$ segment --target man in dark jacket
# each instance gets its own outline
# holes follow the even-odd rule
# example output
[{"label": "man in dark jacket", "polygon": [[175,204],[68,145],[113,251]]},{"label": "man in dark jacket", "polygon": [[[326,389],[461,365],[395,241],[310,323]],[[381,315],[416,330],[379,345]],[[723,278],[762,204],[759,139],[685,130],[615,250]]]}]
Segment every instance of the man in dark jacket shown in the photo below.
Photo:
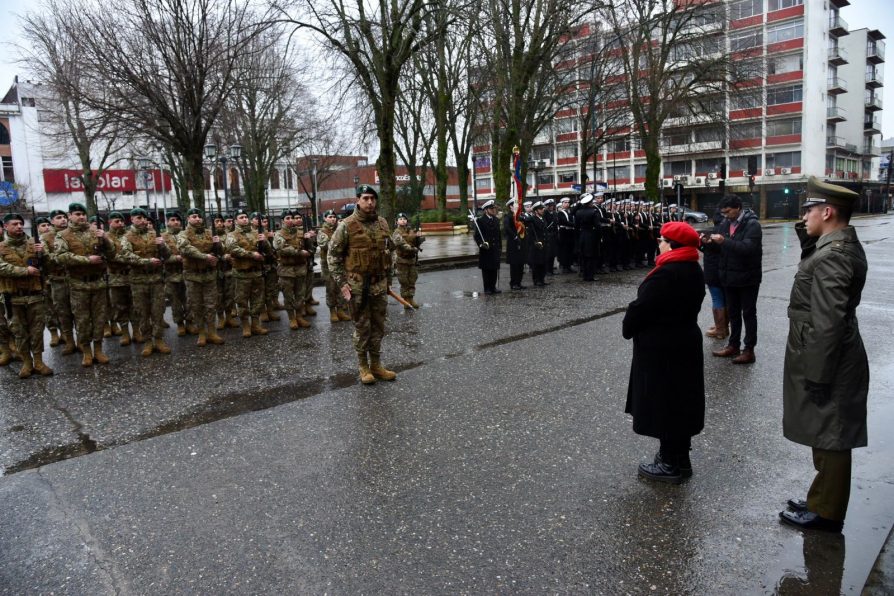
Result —
[{"label": "man in dark jacket", "polygon": [[502,250],[499,223],[495,215],[496,209],[494,200],[490,200],[483,204],[483,215],[475,219],[475,240],[480,249],[479,258],[479,266],[481,270],[484,289],[484,293],[488,295],[502,293],[496,286],[500,264],[500,257]]},{"label": "man in dark jacket", "polygon": [[[754,348],[757,342],[757,327],[756,304],[762,276],[762,230],[757,217],[752,211],[743,209],[741,199],[735,195],[726,195],[719,206],[726,220],[722,224],[719,232],[711,235],[710,240],[718,248],[720,256],[719,267],[721,284],[724,288],[730,324],[730,334],[727,347],[711,352],[718,357],[732,357],[735,364],[749,364],[755,362]],[[744,349],[741,348],[743,320],[745,329]]]},{"label": "man in dark jacket", "polygon": [[575,219],[575,226],[578,236],[581,273],[583,281],[593,281],[599,252],[599,235],[601,231],[599,227],[599,219],[596,209],[592,206],[593,195],[588,193],[581,197]]},{"label": "man in dark jacket", "polygon": [[788,310],[789,330],[784,366],[783,423],[784,436],[791,441],[812,447],[816,476],[805,499],[788,500],[789,510],[780,513],[780,521],[799,527],[837,532],[842,529],[848,505],[851,480],[851,449],[867,445],[867,402],[869,379],[868,362],[855,314],[867,276],[867,263],[864,251],[853,227],[849,225],[850,214],[860,195],[843,187],[821,182],[811,176],[807,192],[802,240],[802,256],[792,288]]},{"label": "man in dark jacket", "polygon": [[[522,284],[524,266],[527,262],[528,252],[527,236],[520,236],[516,227],[513,214],[516,204],[516,199],[511,199],[507,204],[507,212],[503,218],[503,232],[507,242],[506,253],[506,260],[510,267],[510,288],[514,290],[527,289]],[[525,222],[528,217],[524,214],[519,218],[521,222]]]},{"label": "man in dark jacket", "polygon": [[525,222],[527,233],[531,237],[528,243],[529,249],[528,261],[531,268],[533,285],[537,287],[544,287],[548,285],[545,281],[545,276],[547,269],[547,262],[550,257],[550,244],[547,229],[547,224],[544,218],[544,204],[538,200],[532,207],[531,215]]}]

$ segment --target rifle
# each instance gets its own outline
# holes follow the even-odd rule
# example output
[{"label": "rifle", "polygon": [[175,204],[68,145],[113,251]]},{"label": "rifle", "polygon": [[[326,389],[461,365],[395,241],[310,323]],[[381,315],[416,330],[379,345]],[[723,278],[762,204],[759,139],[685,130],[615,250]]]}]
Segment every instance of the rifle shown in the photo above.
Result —
[{"label": "rifle", "polygon": [[[27,264],[38,269],[42,289],[44,285],[43,268],[44,255],[43,251],[39,252],[35,252],[35,257],[29,258]],[[41,243],[38,231],[38,227],[33,209],[32,210],[32,240],[36,243]]]},{"label": "rifle", "polygon": [[415,231],[417,234],[414,238],[414,244],[417,249],[415,257],[415,264],[418,266],[419,254],[422,250],[421,245],[418,238],[418,233],[421,229],[421,214],[417,211],[415,218]]},{"label": "rifle", "polygon": [[486,239],[481,231],[476,219],[471,209],[468,209],[470,219],[474,224],[479,236],[482,241],[481,247],[485,250],[489,250],[490,246]]}]

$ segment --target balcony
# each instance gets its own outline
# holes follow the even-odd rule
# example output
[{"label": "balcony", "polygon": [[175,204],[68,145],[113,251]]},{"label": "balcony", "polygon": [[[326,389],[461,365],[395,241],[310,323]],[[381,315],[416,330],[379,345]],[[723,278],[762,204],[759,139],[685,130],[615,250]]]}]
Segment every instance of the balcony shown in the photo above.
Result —
[{"label": "balcony", "polygon": [[829,23],[829,34],[836,37],[844,36],[849,34],[848,25],[846,21],[839,16],[835,15],[830,18]]},{"label": "balcony", "polygon": [[844,48],[836,47],[830,47],[828,50],[828,61],[830,65],[840,66],[848,63],[848,55]]},{"label": "balcony", "polygon": [[843,137],[831,135],[827,135],[827,143],[826,141],[827,148],[845,148],[846,144],[845,140]]},{"label": "balcony", "polygon": [[[827,90],[830,95],[836,95],[847,92],[847,84],[842,78],[838,77],[829,77],[827,83]],[[867,75],[868,78],[868,72]]]},{"label": "balcony", "polygon": [[874,68],[870,70],[867,70],[865,75],[866,85],[869,88],[878,88],[883,86],[883,75],[881,69]]},{"label": "balcony", "polygon": [[867,156],[880,156],[881,152],[879,145],[874,144],[870,143],[866,143],[863,147],[863,154]]},{"label": "balcony", "polygon": [[883,109],[883,104],[881,99],[873,94],[867,93],[864,104],[865,110],[871,112],[875,111],[879,111]]},{"label": "balcony", "polygon": [[881,125],[879,119],[875,117],[870,118],[872,119],[864,119],[864,134],[876,134],[881,133]]},{"label": "balcony", "polygon": [[832,122],[841,122],[846,120],[845,114],[846,110],[844,108],[836,106],[828,106],[827,109],[827,121]]},{"label": "balcony", "polygon": [[867,62],[873,64],[879,64],[885,61],[885,43],[880,40],[876,41],[871,41],[867,43]]}]

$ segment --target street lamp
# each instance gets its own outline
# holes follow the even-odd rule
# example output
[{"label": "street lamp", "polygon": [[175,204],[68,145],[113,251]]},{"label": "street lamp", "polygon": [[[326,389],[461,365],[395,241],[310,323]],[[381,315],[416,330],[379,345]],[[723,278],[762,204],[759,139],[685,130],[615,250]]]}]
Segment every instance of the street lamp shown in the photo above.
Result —
[{"label": "street lamp", "polygon": [[231,209],[227,181],[228,174],[227,165],[229,160],[237,161],[241,156],[242,146],[238,144],[233,144],[228,147],[224,146],[220,156],[218,158],[218,148],[216,144],[212,143],[207,143],[204,148],[205,157],[211,162],[220,162],[222,170],[222,176],[226,210],[228,213]]},{"label": "street lamp", "polygon": [[538,176],[539,172],[546,168],[546,164],[545,160],[529,160],[528,165],[528,169],[534,173],[534,183],[535,197],[539,197],[539,183]]},{"label": "street lamp", "polygon": [[[146,202],[148,207],[150,203],[149,188],[149,180],[152,179],[154,183],[154,178],[150,170],[153,164],[152,160],[145,157],[137,159],[138,167],[141,172],[146,193]],[[155,216],[158,221],[158,213],[156,212]],[[163,204],[163,210],[165,207],[163,202]]]},{"label": "street lamp", "polygon": [[313,186],[313,194],[317,225],[321,223],[320,215],[321,203],[318,196],[317,179],[317,166],[319,159],[316,157],[311,158],[312,168],[312,174],[313,178],[312,182]]}]

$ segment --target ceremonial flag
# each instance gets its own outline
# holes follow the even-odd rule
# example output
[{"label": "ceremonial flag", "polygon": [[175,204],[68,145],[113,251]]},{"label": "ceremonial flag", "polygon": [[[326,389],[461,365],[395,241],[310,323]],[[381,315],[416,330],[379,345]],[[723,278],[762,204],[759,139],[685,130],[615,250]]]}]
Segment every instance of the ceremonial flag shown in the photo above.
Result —
[{"label": "ceremonial flag", "polygon": [[513,172],[515,196],[516,201],[513,213],[513,219],[517,234],[521,238],[525,238],[525,225],[519,219],[523,211],[523,184],[521,178],[521,168],[520,149],[516,145],[513,149]]}]

